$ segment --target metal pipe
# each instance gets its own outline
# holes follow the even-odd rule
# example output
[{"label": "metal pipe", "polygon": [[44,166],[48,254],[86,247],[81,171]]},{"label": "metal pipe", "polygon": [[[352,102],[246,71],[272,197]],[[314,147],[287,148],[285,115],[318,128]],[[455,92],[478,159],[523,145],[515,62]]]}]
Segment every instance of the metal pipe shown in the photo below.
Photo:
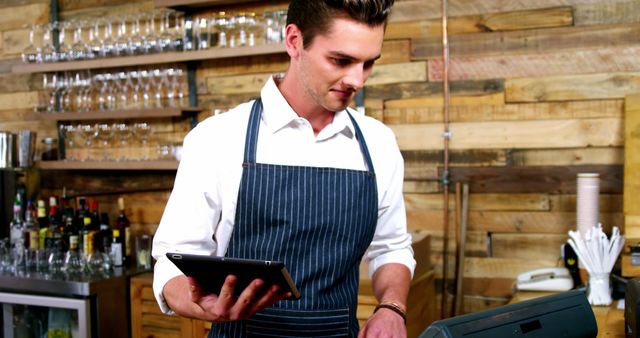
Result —
[{"label": "metal pipe", "polygon": [[447,307],[448,271],[448,260],[449,204],[449,143],[451,135],[449,128],[449,103],[450,99],[449,86],[449,55],[448,32],[448,5],[447,0],[442,0],[442,31],[443,53],[443,60],[444,64],[443,71],[443,93],[444,97],[443,104],[443,117],[444,129],[443,133],[444,151],[442,182],[443,196],[443,215],[444,219],[443,226],[443,270],[442,295],[441,314],[442,318],[446,318],[447,314],[446,307]]}]

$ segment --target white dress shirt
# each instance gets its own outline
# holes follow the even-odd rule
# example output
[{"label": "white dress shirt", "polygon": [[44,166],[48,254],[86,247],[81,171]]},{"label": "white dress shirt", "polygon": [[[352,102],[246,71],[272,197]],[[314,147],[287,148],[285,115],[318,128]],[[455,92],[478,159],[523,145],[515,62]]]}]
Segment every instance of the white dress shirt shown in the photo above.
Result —
[{"label": "white dress shirt", "polygon": [[[153,241],[153,255],[156,260],[153,283],[154,293],[163,312],[171,313],[162,296],[162,291],[166,281],[182,273],[165,256],[165,252],[180,252],[224,257],[234,224],[236,206],[240,182],[247,125],[253,101],[239,105],[226,113],[208,118],[197,125],[184,139],[182,156],[172,191]],[[263,163],[298,166],[330,167],[359,170],[367,169],[353,126],[345,110],[336,113],[332,122],[316,136],[310,123],[296,114],[279,91],[273,78],[269,78],[261,92],[263,107],[258,140],[257,162]],[[413,275],[415,263],[411,246],[411,236],[407,233],[405,208],[402,193],[404,166],[394,133],[381,122],[349,109],[363,134],[371,156],[376,176],[378,195],[378,221],[373,239],[363,258],[368,262],[370,276],[381,266],[388,263],[398,263],[406,265]]]}]

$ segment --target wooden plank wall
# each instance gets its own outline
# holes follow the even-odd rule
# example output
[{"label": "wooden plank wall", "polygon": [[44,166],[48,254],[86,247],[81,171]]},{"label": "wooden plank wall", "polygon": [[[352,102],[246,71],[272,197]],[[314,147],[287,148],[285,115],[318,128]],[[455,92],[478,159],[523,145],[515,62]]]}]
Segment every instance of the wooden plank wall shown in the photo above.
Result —
[{"label": "wooden plank wall", "polygon": [[[602,179],[600,205],[601,219],[607,229],[624,224],[622,209],[624,96],[640,92],[640,3],[636,0],[449,0],[450,67],[451,183],[469,182],[471,194],[464,276],[464,313],[507,303],[513,292],[513,282],[518,273],[531,269],[556,265],[568,230],[575,227],[575,175],[579,172],[599,172]],[[398,0],[388,28],[382,55],[365,89],[367,113],[385,122],[395,131],[406,162],[405,196],[410,230],[432,234],[432,259],[441,282],[443,255],[443,203],[441,182],[443,163],[443,72],[440,1],[418,0]],[[14,75],[8,71],[28,41],[25,24],[46,22],[49,14],[48,0],[4,1],[0,13],[0,130],[37,129],[40,136],[55,136],[55,124],[36,121],[30,113],[41,88],[39,75]],[[63,185],[78,195],[95,191],[105,210],[115,214],[115,197],[125,195],[128,200],[127,209],[137,232],[153,232],[158,223],[173,180],[172,171],[152,174],[99,172],[42,172],[44,192],[59,193]],[[264,57],[251,57],[201,62],[197,70],[198,98],[201,105],[209,109],[198,117],[204,119],[215,109],[225,109],[255,96],[269,73],[286,71],[287,57],[283,54]],[[91,17],[151,10],[152,1],[95,0],[60,0],[61,18]],[[154,142],[178,142],[190,128],[185,118],[156,121]],[[286,1],[275,1],[268,4],[244,4],[224,7],[227,12],[286,7]],[[454,272],[455,201],[451,198],[449,261]]]}]

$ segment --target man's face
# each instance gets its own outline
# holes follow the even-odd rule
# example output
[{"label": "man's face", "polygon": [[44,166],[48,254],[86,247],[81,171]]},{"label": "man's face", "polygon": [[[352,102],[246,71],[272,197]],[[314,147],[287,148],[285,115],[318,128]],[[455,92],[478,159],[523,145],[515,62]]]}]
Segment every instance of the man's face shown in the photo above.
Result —
[{"label": "man's face", "polygon": [[303,92],[315,103],[329,111],[339,111],[347,107],[357,91],[362,88],[366,80],[371,73],[374,62],[380,55],[384,32],[384,25],[371,27],[353,20],[344,18],[336,18],[329,32],[323,35],[317,35],[309,47],[301,53],[297,68]]}]

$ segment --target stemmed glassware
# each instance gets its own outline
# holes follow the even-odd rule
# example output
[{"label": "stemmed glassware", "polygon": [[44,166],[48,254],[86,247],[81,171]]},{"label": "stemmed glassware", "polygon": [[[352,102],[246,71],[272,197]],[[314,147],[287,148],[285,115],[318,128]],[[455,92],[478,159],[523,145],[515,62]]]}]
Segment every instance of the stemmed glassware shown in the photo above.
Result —
[{"label": "stemmed glassware", "polygon": [[164,9],[160,10],[158,15],[161,17],[160,28],[160,32],[158,36],[158,43],[159,50],[163,52],[167,51],[171,51],[175,50],[174,46],[172,42],[173,40],[172,35],[170,31],[170,16],[174,11],[170,9]]},{"label": "stemmed glassware", "polygon": [[100,20],[95,20],[92,25],[89,21],[85,24],[89,27],[89,40],[87,44],[87,58],[90,59],[101,57],[103,42],[100,36]]},{"label": "stemmed glassware", "polygon": [[75,161],[77,159],[76,154],[77,142],[78,136],[77,138],[78,128],[70,124],[61,124],[59,128],[60,128],[60,134],[64,137],[65,145],[65,160]]},{"label": "stemmed glassware", "polygon": [[100,56],[103,57],[109,57],[118,55],[117,44],[116,40],[113,36],[112,27],[112,22],[110,18],[108,18],[103,21],[103,31],[102,44]]},{"label": "stemmed glassware", "polygon": [[82,135],[83,140],[83,147],[86,151],[86,154],[80,158],[81,161],[92,160],[93,158],[91,151],[91,146],[92,148],[94,137],[95,139],[97,135],[95,126],[90,124],[79,124],[77,127],[80,135]]},{"label": "stemmed glassware", "polygon": [[58,41],[59,43],[58,50],[55,54],[55,61],[68,61],[71,48],[69,42],[70,38],[69,35],[69,31],[72,26],[73,22],[62,22],[59,26],[59,30]]},{"label": "stemmed glassware", "polygon": [[145,122],[138,122],[133,124],[133,133],[139,141],[141,145],[142,151],[142,160],[149,160],[148,142],[150,136],[152,132],[152,129],[149,123]]},{"label": "stemmed glassware", "polygon": [[69,26],[75,25],[73,32],[73,41],[68,51],[67,59],[71,61],[76,60],[82,60],[86,59],[86,53],[87,49],[84,42],[82,38],[82,30],[83,26],[81,21],[77,21],[75,22],[69,22]]},{"label": "stemmed glassware", "polygon": [[129,46],[130,37],[127,34],[127,16],[120,16],[119,21],[115,43],[115,51],[118,56],[122,56],[131,54],[131,50]]},{"label": "stemmed glassware", "polygon": [[130,37],[129,42],[129,55],[138,55],[143,54],[145,41],[144,40],[140,28],[140,21],[142,14],[138,15],[133,15],[132,20],[132,24]]},{"label": "stemmed glassware", "polygon": [[115,133],[117,137],[119,150],[119,155],[117,160],[124,161],[129,159],[128,153],[129,149],[127,149],[129,144],[128,142],[131,137],[133,133],[132,129],[128,124],[124,123],[117,123],[112,127],[115,129]]},{"label": "stemmed glassware", "polygon": [[35,37],[38,30],[40,26],[35,24],[31,24],[29,32],[29,43],[27,47],[22,51],[22,61],[26,63],[34,63],[39,62],[39,58],[41,54],[41,50],[36,46]]},{"label": "stemmed glassware", "polygon": [[100,123],[95,125],[96,137],[100,140],[100,144],[102,155],[102,160],[106,161],[113,160],[113,157],[111,156],[110,149],[111,141],[115,132],[115,128],[111,125],[106,123]]},{"label": "stemmed glassware", "polygon": [[52,38],[53,32],[57,27],[55,23],[51,23],[43,26],[42,32],[43,32],[41,52],[40,53],[40,57],[37,58],[38,62],[52,62],[57,61],[57,55],[54,47]]}]

